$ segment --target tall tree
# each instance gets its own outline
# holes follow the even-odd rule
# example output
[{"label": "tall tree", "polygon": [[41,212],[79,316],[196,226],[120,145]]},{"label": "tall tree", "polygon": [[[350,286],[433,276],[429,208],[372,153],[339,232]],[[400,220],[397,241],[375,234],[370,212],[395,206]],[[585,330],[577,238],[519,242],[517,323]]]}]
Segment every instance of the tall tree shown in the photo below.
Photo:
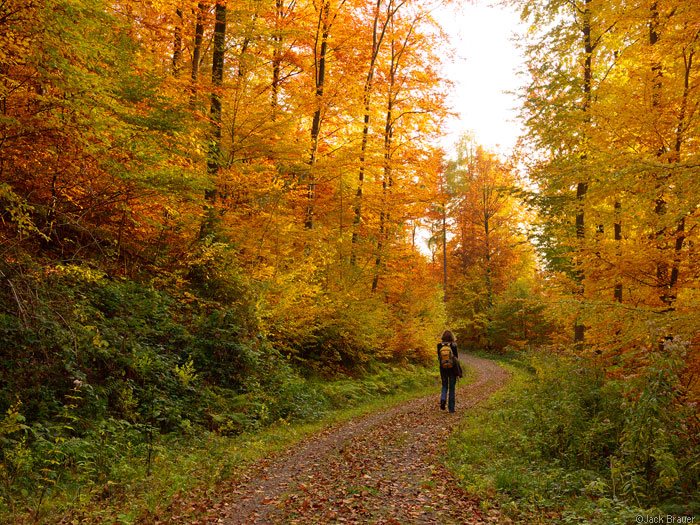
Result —
[{"label": "tall tree", "polygon": [[212,233],[216,217],[216,203],[218,192],[218,175],[221,164],[222,110],[222,93],[224,73],[224,62],[226,47],[226,0],[217,0],[215,11],[214,42],[212,60],[212,73],[211,78],[212,86],[210,112],[211,131],[207,162],[207,171],[211,187],[205,190],[204,194],[206,205],[204,222],[202,224],[201,235],[205,236]]},{"label": "tall tree", "polygon": [[[359,229],[362,218],[362,201],[366,164],[366,158],[371,116],[371,98],[376,64],[387,29],[399,9],[405,4],[404,0],[394,5],[394,0],[377,0],[372,21],[372,39],[367,68],[367,72],[362,89],[362,105],[363,109],[361,141],[359,159],[359,172],[354,207],[352,242],[353,250],[351,254],[351,263],[355,264],[356,254],[354,249],[359,237]],[[386,13],[382,13],[382,5],[386,1]]]},{"label": "tall tree", "polygon": [[317,160],[324,100],[323,99],[326,77],[328,42],[333,19],[330,14],[330,0],[324,0],[321,4],[318,14],[318,21],[314,43],[313,65],[314,77],[314,109],[311,128],[311,149],[309,163],[308,203],[306,208],[305,225],[306,229],[312,229],[314,220],[314,203],[316,191],[316,187],[314,170]]},{"label": "tall tree", "polygon": [[449,267],[454,275],[451,279],[448,309],[458,321],[459,330],[466,339],[480,339],[488,349],[491,344],[489,327],[496,296],[521,276],[518,269],[527,265],[529,254],[525,248],[524,235],[519,232],[519,224],[524,222],[519,203],[514,195],[518,185],[512,167],[492,153],[479,146],[468,136],[463,136],[458,144],[457,158],[449,163],[446,172],[450,198],[449,208],[452,236],[447,247],[450,262]]},{"label": "tall tree", "polygon": [[190,97],[190,108],[195,110],[197,89],[199,78],[199,71],[201,59],[202,44],[204,32],[204,21],[205,5],[200,1],[197,6],[196,13],[195,31],[194,36],[192,53],[190,74],[191,78]]},{"label": "tall tree", "polygon": [[388,78],[385,117],[383,148],[383,162],[381,182],[381,205],[379,221],[379,231],[377,241],[377,251],[375,259],[375,272],[371,289],[373,293],[377,291],[381,269],[383,252],[387,247],[389,240],[388,232],[391,221],[391,214],[389,202],[393,185],[394,126],[397,122],[395,111],[395,106],[399,95],[405,87],[398,77],[405,57],[410,54],[415,45],[415,28],[424,15],[418,13],[409,24],[404,24],[393,16],[389,27],[391,36],[390,49],[390,58],[388,68]]}]

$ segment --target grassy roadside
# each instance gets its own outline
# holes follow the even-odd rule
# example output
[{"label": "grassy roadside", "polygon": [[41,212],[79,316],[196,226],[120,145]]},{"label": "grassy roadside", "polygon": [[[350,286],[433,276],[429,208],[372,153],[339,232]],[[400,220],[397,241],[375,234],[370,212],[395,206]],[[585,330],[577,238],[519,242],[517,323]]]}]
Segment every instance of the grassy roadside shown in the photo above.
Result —
[{"label": "grassy roadside", "polygon": [[364,377],[327,382],[312,380],[323,397],[324,409],[305,421],[279,420],[263,428],[234,436],[224,436],[199,429],[188,434],[158,436],[154,445],[150,473],[142,461],[128,461],[128,450],[115,478],[90,486],[58,485],[49,488],[44,498],[28,498],[25,506],[1,517],[5,522],[26,523],[38,521],[44,523],[68,522],[151,523],[176,517],[181,520],[195,517],[205,510],[206,502],[221,484],[239,475],[256,460],[275,454],[328,427],[418,397],[438,392],[439,378],[436,369],[410,365],[401,367],[381,365]]},{"label": "grassy roadside", "polygon": [[684,505],[637,503],[634,498],[623,494],[619,472],[595,461],[595,454],[588,460],[574,454],[582,449],[575,439],[591,448],[603,445],[601,426],[611,424],[606,419],[584,418],[576,410],[577,406],[587,404],[585,380],[562,377],[558,386],[541,380],[540,370],[534,370],[542,361],[522,359],[506,356],[497,362],[513,374],[509,384],[467,417],[461,427],[449,439],[448,467],[467,491],[480,500],[484,510],[497,505],[503,515],[518,523],[573,523],[630,524],[641,517],[668,516],[692,518],[694,511],[687,500]]}]

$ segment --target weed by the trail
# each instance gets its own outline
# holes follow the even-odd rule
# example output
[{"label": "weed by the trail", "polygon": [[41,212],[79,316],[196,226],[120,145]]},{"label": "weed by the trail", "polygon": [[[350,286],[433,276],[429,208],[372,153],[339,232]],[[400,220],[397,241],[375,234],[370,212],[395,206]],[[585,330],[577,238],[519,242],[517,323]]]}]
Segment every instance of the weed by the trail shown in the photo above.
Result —
[{"label": "weed by the trail", "polygon": [[[100,521],[117,518],[120,522],[153,521],[180,511],[194,515],[202,511],[189,504],[194,490],[205,500],[206,493],[219,483],[232,478],[251,461],[285,448],[328,425],[437,390],[437,370],[410,365],[399,367],[376,363],[368,375],[360,378],[331,381],[292,379],[269,398],[268,417],[276,417],[265,425],[244,423],[244,432],[207,431],[193,426],[188,430],[163,434],[154,433],[149,443],[146,432],[135,424],[113,419],[103,421],[100,426],[80,437],[71,434],[71,429],[63,429],[69,438],[45,445],[54,447],[54,451],[29,448],[19,434],[30,430],[24,425],[19,404],[0,421],[0,436],[17,436],[15,448],[3,451],[3,483],[16,485],[21,478],[30,490],[33,480],[26,474],[36,468],[46,480],[39,492],[24,490],[14,502],[23,501],[23,506],[6,504],[0,513],[0,521],[11,523],[49,522],[59,519]],[[76,421],[74,399],[66,399],[66,422]],[[296,403],[300,405],[295,413],[285,410]],[[222,397],[221,403],[233,402]]]},{"label": "weed by the trail", "polygon": [[[88,264],[37,265],[29,259],[24,263],[2,261],[2,271],[16,283],[16,295],[6,286],[1,291],[0,312],[0,483],[0,523],[41,520],[43,516],[67,516],[66,521],[99,515],[99,508],[119,509],[120,513],[137,515],[145,507],[162,506],[170,494],[205,480],[227,477],[250,454],[289,441],[289,425],[311,423],[330,418],[337,410],[360,406],[397,393],[412,392],[436,378],[429,371],[396,358],[392,365],[375,362],[369,353],[361,363],[341,359],[330,368],[299,360],[266,335],[256,303],[254,285],[217,246],[206,244],[176,273],[135,281],[109,275]],[[257,444],[260,434],[279,426],[262,446]]]},{"label": "weed by the trail", "polygon": [[483,408],[467,418],[461,430],[450,439],[449,465],[467,490],[485,501],[499,504],[503,512],[524,523],[634,523],[638,516],[664,515],[693,516],[700,510],[696,475],[693,469],[693,438],[677,432],[682,428],[680,416],[669,407],[663,408],[673,372],[666,361],[659,362],[633,384],[606,380],[594,370],[581,368],[579,363],[538,354],[516,364],[502,364],[513,372],[513,381]]}]

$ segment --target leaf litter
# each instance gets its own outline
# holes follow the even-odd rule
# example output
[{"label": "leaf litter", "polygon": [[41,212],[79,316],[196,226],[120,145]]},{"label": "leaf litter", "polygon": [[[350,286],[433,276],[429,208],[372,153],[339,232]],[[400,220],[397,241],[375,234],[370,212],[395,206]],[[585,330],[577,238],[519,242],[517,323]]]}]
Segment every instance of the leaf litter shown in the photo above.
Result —
[{"label": "leaf litter", "polygon": [[468,385],[458,386],[456,411],[454,415],[439,409],[438,393],[410,401],[325,430],[276,457],[262,461],[235,480],[230,482],[211,498],[211,505],[196,523],[207,524],[282,523],[374,523],[397,524],[432,523],[509,523],[495,508],[485,511],[480,508],[479,503],[460,487],[443,464],[447,437],[469,409],[487,398],[507,382],[509,374],[491,361],[466,355],[462,360],[476,370],[476,380]]}]

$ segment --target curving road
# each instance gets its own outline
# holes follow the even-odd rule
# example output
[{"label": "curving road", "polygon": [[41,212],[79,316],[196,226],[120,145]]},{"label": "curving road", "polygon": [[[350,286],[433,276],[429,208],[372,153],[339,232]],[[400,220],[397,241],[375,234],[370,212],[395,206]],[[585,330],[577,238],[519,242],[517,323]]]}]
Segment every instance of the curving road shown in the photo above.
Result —
[{"label": "curving road", "polygon": [[327,430],[301,443],[288,455],[263,462],[229,487],[227,501],[210,512],[200,523],[240,524],[245,523],[486,523],[505,522],[496,512],[481,513],[477,504],[458,488],[454,480],[441,464],[447,437],[464,414],[473,406],[487,398],[507,382],[509,374],[491,361],[467,355],[461,360],[474,369],[477,376],[472,383],[458,387],[456,413],[452,414],[439,410],[437,394],[414,400]]}]

